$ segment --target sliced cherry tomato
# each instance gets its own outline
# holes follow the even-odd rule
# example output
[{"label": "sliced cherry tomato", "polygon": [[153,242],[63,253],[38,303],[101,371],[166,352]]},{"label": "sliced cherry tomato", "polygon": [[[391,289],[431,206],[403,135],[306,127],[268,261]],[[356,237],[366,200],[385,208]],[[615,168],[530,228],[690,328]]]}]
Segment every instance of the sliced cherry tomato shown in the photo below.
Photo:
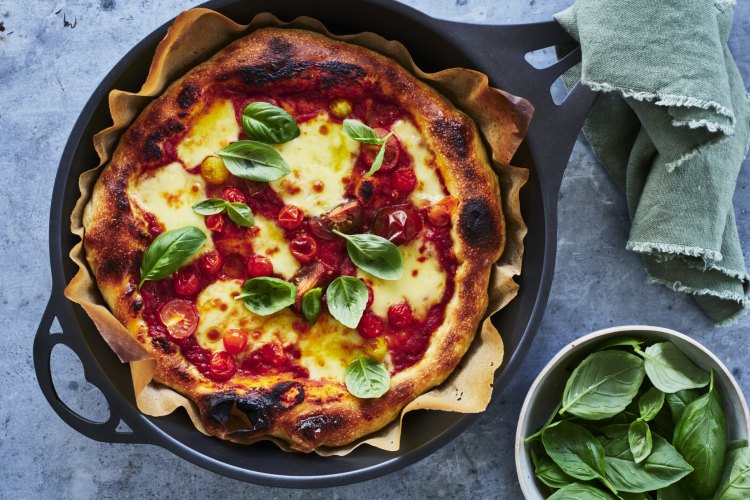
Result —
[{"label": "sliced cherry tomato", "polygon": [[212,215],[205,216],[205,221],[206,227],[212,231],[221,232],[224,226],[224,219],[223,214],[214,214]]},{"label": "sliced cherry tomato", "polygon": [[413,319],[413,316],[411,308],[408,303],[402,302],[390,306],[388,310],[388,319],[389,323],[392,327],[400,329],[405,328],[410,325]]},{"label": "sliced cherry tomato", "polygon": [[392,175],[392,183],[394,188],[400,192],[404,193],[408,193],[414,190],[417,181],[416,176],[412,168],[406,168],[402,167],[395,170]]},{"label": "sliced cherry tomato", "polygon": [[451,221],[451,216],[457,205],[457,201],[455,197],[451,196],[447,196],[429,208],[427,216],[428,221],[433,225],[439,227],[446,227],[450,225]]},{"label": "sliced cherry tomato", "polygon": [[245,193],[241,189],[234,187],[227,187],[222,190],[221,194],[221,198],[225,200],[230,202],[234,202],[247,203],[247,199]]},{"label": "sliced cherry tomato", "polygon": [[223,381],[229,380],[236,373],[236,364],[234,359],[231,354],[225,351],[218,351],[220,352],[215,352],[211,355],[210,364],[210,375],[214,380]]},{"label": "sliced cherry tomato", "polygon": [[200,281],[197,275],[192,272],[186,271],[184,272],[176,272],[174,280],[174,289],[176,294],[182,296],[190,296],[195,294],[198,292],[200,285]]},{"label": "sliced cherry tomato", "polygon": [[230,329],[224,334],[223,339],[224,346],[227,352],[233,355],[237,355],[244,351],[247,346],[248,340],[248,334],[245,330],[239,329]]},{"label": "sliced cherry tomato", "polygon": [[301,209],[294,205],[285,205],[280,211],[277,219],[280,226],[285,229],[290,230],[298,228],[302,224],[304,215]]},{"label": "sliced cherry tomato", "polygon": [[260,352],[263,359],[266,363],[270,365],[275,366],[281,363],[285,358],[285,354],[281,345],[277,342],[269,342],[261,347]]},{"label": "sliced cherry tomato", "polygon": [[316,241],[309,235],[305,234],[300,234],[290,242],[290,249],[293,256],[300,262],[304,264],[311,262],[316,255],[318,250]]},{"label": "sliced cherry tomato", "polygon": [[387,239],[398,246],[409,242],[418,236],[423,227],[423,222],[417,211],[409,205],[399,205],[397,206],[387,207],[383,208],[377,212],[373,220],[371,227],[372,232],[379,236]]},{"label": "sliced cherry tomato", "polygon": [[357,327],[357,330],[362,337],[368,339],[377,337],[383,334],[384,328],[384,321],[379,317],[370,311],[368,311],[362,317]]},{"label": "sliced cherry tomato", "polygon": [[[386,143],[383,161],[379,170],[386,171],[392,169],[397,164],[399,157],[400,143],[395,135],[391,135]],[[367,167],[371,166],[380,148],[380,145],[362,145],[362,159]],[[387,136],[389,131],[382,128],[374,128],[381,138]]]},{"label": "sliced cherry tomato", "polygon": [[223,261],[222,257],[217,251],[211,251],[203,255],[202,254],[199,264],[199,266],[204,275],[209,277],[215,275],[220,269],[222,265]]},{"label": "sliced cherry tomato", "polygon": [[185,339],[194,333],[197,328],[199,320],[199,315],[198,311],[192,303],[184,299],[173,299],[165,304],[159,311],[159,315],[162,322],[171,336],[176,339]]},{"label": "sliced cherry tomato", "polygon": [[256,254],[249,257],[246,264],[248,276],[251,278],[272,276],[273,272],[273,265],[269,258]]}]

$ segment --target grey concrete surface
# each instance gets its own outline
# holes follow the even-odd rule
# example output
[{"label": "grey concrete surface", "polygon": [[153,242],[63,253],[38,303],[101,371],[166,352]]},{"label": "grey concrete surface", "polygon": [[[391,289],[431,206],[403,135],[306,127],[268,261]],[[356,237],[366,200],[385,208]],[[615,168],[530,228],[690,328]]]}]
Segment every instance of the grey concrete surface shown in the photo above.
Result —
[{"label": "grey concrete surface", "polygon": [[[623,198],[583,143],[578,142],[566,171],[559,203],[560,230],[557,269],[546,314],[531,351],[512,382],[476,424],[449,445],[428,458],[397,473],[356,485],[315,491],[273,489],[245,484],[210,473],[154,446],[101,444],[75,433],[54,414],[42,396],[33,373],[31,350],[33,336],[51,288],[47,245],[50,196],[58,161],[75,119],[94,88],[119,58],[144,36],[192,3],[175,0],[3,0],[0,4],[0,171],[0,236],[0,339],[0,498],[394,498],[521,498],[513,462],[513,439],[516,421],[525,392],[536,374],[562,345],[587,332],[614,325],[640,323],[664,326],[688,333],[711,348],[733,371],[746,393],[750,392],[749,348],[750,316],[729,328],[715,329],[687,297],[647,284],[639,258],[623,249],[629,223]],[[512,23],[545,20],[571,0],[407,0],[409,4],[437,17],[485,23]],[[71,353],[60,352],[53,359],[58,387],[73,407],[94,418],[108,415],[100,396],[82,379],[80,365]],[[738,2],[731,44],[746,81],[750,83],[750,3]],[[750,248],[750,166],[747,162],[738,183],[735,199],[740,235],[746,248]]]}]

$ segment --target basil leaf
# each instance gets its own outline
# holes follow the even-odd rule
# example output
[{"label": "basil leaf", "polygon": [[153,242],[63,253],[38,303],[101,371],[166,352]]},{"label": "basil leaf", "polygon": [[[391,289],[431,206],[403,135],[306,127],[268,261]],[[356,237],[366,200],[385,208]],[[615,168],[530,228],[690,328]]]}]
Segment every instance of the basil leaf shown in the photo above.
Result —
[{"label": "basil leaf", "polygon": [[369,296],[367,288],[363,282],[356,277],[348,276],[339,276],[329,285],[326,291],[326,297],[328,309],[332,316],[341,323],[350,328],[356,328],[365,310]]},{"label": "basil leaf", "polygon": [[545,424],[541,427],[534,433],[525,438],[524,443],[529,443],[541,437],[542,432],[552,424],[557,416],[560,409],[561,403],[558,403],[549,416]]},{"label": "basil leaf", "polygon": [[537,454],[532,453],[532,456],[535,468],[535,476],[544,484],[552,488],[561,488],[567,485],[575,482],[575,479],[564,473],[560,467],[548,456],[545,453]]},{"label": "basil leaf", "polygon": [[347,390],[356,397],[364,399],[371,399],[378,398],[385,394],[390,388],[390,376],[384,365],[362,356],[360,356],[347,367],[345,378]]},{"label": "basil leaf", "polygon": [[692,389],[685,389],[666,395],[666,400],[671,412],[674,425],[680,420],[686,406],[700,397],[699,391]]},{"label": "basil leaf", "polygon": [[212,198],[200,202],[192,206],[192,209],[198,214],[206,216],[211,215],[218,214],[224,211],[228,203],[226,200],[219,198]]},{"label": "basil leaf", "polygon": [[557,425],[548,427],[542,434],[542,442],[547,455],[567,474],[578,479],[585,480],[600,479],[609,487],[605,474],[604,452],[601,443],[584,427],[565,421]]},{"label": "basil leaf", "polygon": [[288,112],[281,108],[266,102],[253,102],[244,108],[242,117],[243,131],[248,138],[265,143],[272,144],[281,144],[290,141],[300,135],[299,127],[294,119]]},{"label": "basil leaf", "polygon": [[632,337],[615,337],[615,338],[605,341],[597,346],[597,350],[602,350],[615,347],[637,347],[643,344],[645,341]]},{"label": "basil leaf", "polygon": [[548,500],[614,500],[614,498],[608,493],[589,485],[578,483],[573,483],[560,489],[548,498]]},{"label": "basil leaf", "polygon": [[659,489],[657,492],[657,500],[684,500],[691,498],[685,492],[680,481],[664,488]]},{"label": "basil leaf", "polygon": [[674,424],[672,421],[671,413],[665,405],[650,422],[649,420],[649,425],[653,433],[663,436],[673,436],[674,428]]},{"label": "basil leaf", "polygon": [[193,226],[188,226],[182,228],[166,231],[155,238],[145,252],[141,262],[140,271],[141,277],[138,288],[142,286],[145,281],[162,279],[172,274],[192,256],[196,253],[205,242],[207,238],[204,232]]},{"label": "basil leaf", "polygon": [[639,463],[645,460],[651,452],[653,443],[651,431],[647,423],[642,420],[636,420],[629,425],[628,438],[629,448],[633,456],[635,463]]},{"label": "basil leaf", "polygon": [[286,281],[277,278],[269,277],[260,277],[247,280],[243,286],[242,293],[235,298],[242,299],[246,308],[257,315],[265,316],[273,314],[294,303],[297,295],[297,290],[296,286]]},{"label": "basil leaf", "polygon": [[384,141],[373,160],[372,164],[370,168],[366,174],[364,174],[363,178],[369,177],[379,170],[382,165],[386,148],[386,143],[392,134],[392,131],[383,138]]},{"label": "basil leaf", "polygon": [[713,374],[711,374],[710,387],[709,392],[688,405],[676,426],[673,439],[674,446],[683,456],[688,463],[695,469],[695,473],[686,479],[686,485],[689,491],[699,497],[707,496],[713,493],[721,477],[725,458],[728,432],[727,425],[719,394],[715,389],[713,382]]},{"label": "basil leaf", "polygon": [[650,387],[638,400],[638,406],[641,419],[646,422],[655,418],[664,405],[665,399],[665,393],[654,387]]},{"label": "basil leaf", "polygon": [[651,500],[651,498],[648,494],[644,493],[635,493],[619,492],[618,495],[620,499],[625,500]]},{"label": "basil leaf", "polygon": [[380,135],[373,129],[358,120],[346,119],[343,122],[343,127],[344,133],[352,139],[358,142],[375,145],[380,145],[385,143],[385,139],[380,137]]},{"label": "basil leaf", "polygon": [[321,299],[322,289],[319,287],[310,290],[305,293],[302,299],[301,308],[304,316],[309,323],[315,324],[319,315],[321,307]]},{"label": "basil leaf", "polygon": [[578,417],[590,420],[599,420],[612,417],[623,411],[636,396],[645,374],[642,360],[636,356],[619,350],[608,350],[593,353],[577,366],[568,380],[564,390],[560,414],[568,412]]},{"label": "basil leaf", "polygon": [[651,454],[641,463],[635,463],[632,456],[625,458],[610,456],[605,456],[606,470],[606,476],[613,486],[619,491],[638,493],[664,488],[678,481],[692,472],[693,468],[685,460],[676,449],[660,436],[653,434],[653,446]]},{"label": "basil leaf", "polygon": [[709,374],[696,366],[671,342],[665,342],[652,345],[643,351],[638,348],[634,349],[645,359],[645,369],[651,383],[656,387],[666,393],[672,393],[684,389],[704,387],[709,384]]},{"label": "basil leaf", "polygon": [[717,500],[741,500],[750,498],[750,448],[745,447],[730,452],[727,458],[727,466],[721,481],[714,497]]},{"label": "basil leaf", "polygon": [[252,211],[246,204],[239,202],[232,202],[227,204],[226,208],[227,214],[231,220],[240,226],[249,227],[254,225],[254,217]]},{"label": "basil leaf", "polygon": [[727,445],[727,453],[731,452],[735,450],[748,447],[748,440],[746,439],[738,439],[736,440],[730,441]]},{"label": "basil leaf", "polygon": [[348,235],[336,230],[332,231],[346,240],[347,249],[349,257],[356,266],[374,276],[386,280],[399,280],[403,275],[403,261],[399,250],[396,245],[382,237],[370,234],[362,234]]},{"label": "basil leaf", "polygon": [[266,144],[250,140],[234,141],[216,154],[221,157],[229,171],[235,176],[253,181],[268,182],[278,180],[291,172],[291,168],[276,149]]}]

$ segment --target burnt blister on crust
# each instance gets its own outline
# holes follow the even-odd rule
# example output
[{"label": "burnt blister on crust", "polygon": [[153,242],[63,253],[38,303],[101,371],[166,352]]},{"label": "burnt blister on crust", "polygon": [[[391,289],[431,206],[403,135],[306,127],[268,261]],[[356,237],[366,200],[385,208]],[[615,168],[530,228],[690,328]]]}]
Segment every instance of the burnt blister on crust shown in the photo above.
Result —
[{"label": "burnt blister on crust", "polygon": [[219,394],[210,396],[205,399],[205,415],[210,422],[223,426],[228,426],[233,408],[241,412],[247,417],[251,427],[243,427],[230,430],[227,434],[235,436],[245,436],[264,431],[269,428],[274,418],[280,413],[296,406],[304,401],[305,394],[304,387],[301,383],[294,381],[279,382],[267,391],[249,393],[242,396],[234,394]]},{"label": "burnt blister on crust", "polygon": [[188,84],[181,90],[177,97],[177,101],[179,106],[183,109],[187,109],[198,100],[201,92],[200,88],[196,85]]},{"label": "burnt blister on crust", "polygon": [[272,61],[262,64],[246,66],[238,70],[241,79],[244,84],[254,86],[261,86],[298,77],[305,72],[313,70],[319,70],[322,88],[329,88],[344,82],[351,82],[366,76],[366,71],[358,65],[336,61],[315,62],[311,61],[297,61],[277,58]]},{"label": "burnt blister on crust", "polygon": [[297,434],[309,443],[316,443],[320,441],[322,436],[328,435],[336,432],[342,428],[345,424],[345,419],[340,416],[318,415],[314,415],[303,419],[296,423],[294,429]]},{"label": "burnt blister on crust", "polygon": [[458,224],[459,229],[464,239],[474,248],[495,248],[499,243],[499,236],[496,218],[490,205],[487,201],[481,198],[472,198],[461,203]]}]

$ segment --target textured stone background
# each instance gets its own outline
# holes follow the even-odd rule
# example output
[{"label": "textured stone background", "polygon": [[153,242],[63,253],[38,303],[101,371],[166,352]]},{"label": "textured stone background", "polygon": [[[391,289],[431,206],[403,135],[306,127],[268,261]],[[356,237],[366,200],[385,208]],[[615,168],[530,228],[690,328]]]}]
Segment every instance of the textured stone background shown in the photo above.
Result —
[{"label": "textured stone background", "polygon": [[[688,333],[711,348],[730,367],[747,394],[750,390],[748,337],[749,317],[730,328],[715,329],[687,297],[645,283],[645,275],[638,257],[624,250],[629,220],[622,197],[583,144],[577,144],[564,179],[559,204],[560,231],[557,269],[546,314],[530,353],[509,387],[471,429],[436,454],[399,472],[358,485],[315,491],[283,490],[252,486],[210,473],[154,446],[101,444],[82,437],[62,422],[46,404],[34,378],[31,351],[32,339],[49,294],[48,233],[49,202],[58,160],[76,117],[99,81],[133,44],[191,4],[176,0],[83,0],[79,1],[3,0],[0,5],[0,170],[6,179],[1,184],[0,335],[2,339],[0,354],[0,498],[51,498],[166,497],[171,490],[175,497],[242,498],[252,497],[309,498],[425,496],[436,498],[519,498],[512,451],[516,420],[525,392],[538,371],[562,345],[587,332],[614,325],[638,323],[660,325]],[[407,0],[409,4],[436,17],[483,23],[513,23],[546,20],[571,0]],[[53,360],[58,388],[74,408],[93,418],[108,416],[100,395],[82,380],[80,364],[71,353],[56,352]],[[750,2],[738,2],[730,44],[748,82],[750,78]],[[741,173],[735,198],[740,234],[745,246],[750,247],[750,170]]]}]

